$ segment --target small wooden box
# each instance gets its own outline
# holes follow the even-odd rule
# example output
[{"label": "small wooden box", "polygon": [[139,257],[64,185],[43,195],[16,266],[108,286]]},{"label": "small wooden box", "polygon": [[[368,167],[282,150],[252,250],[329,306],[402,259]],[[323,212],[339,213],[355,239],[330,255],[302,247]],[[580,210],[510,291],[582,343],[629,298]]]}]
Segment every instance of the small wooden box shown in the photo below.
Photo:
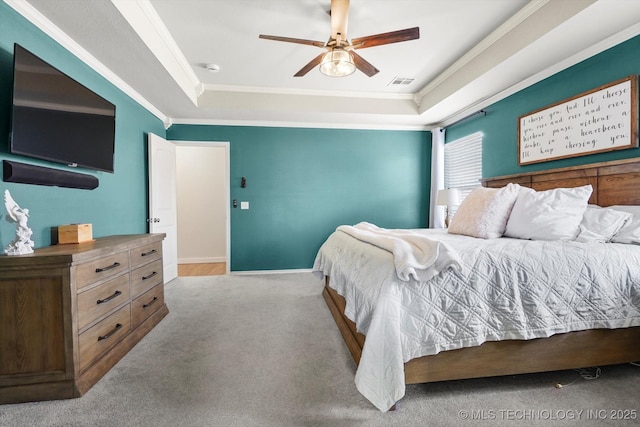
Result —
[{"label": "small wooden box", "polygon": [[92,233],[92,224],[71,224],[67,225],[60,225],[58,228],[58,244],[75,244],[93,240]]}]

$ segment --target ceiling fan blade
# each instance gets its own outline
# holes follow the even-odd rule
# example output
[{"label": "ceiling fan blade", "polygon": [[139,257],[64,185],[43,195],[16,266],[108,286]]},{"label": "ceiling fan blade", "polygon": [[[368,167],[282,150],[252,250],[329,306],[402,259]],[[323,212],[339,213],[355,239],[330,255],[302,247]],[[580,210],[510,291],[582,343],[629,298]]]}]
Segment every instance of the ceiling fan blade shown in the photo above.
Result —
[{"label": "ceiling fan blade", "polygon": [[355,49],[360,49],[382,45],[412,40],[419,39],[419,26],[411,28],[368,36],[352,39],[352,47]]},{"label": "ceiling fan blade", "polygon": [[322,59],[326,52],[323,52],[308,63],[293,76],[296,77],[301,77],[305,75],[312,69],[321,63]]},{"label": "ceiling fan blade", "polygon": [[353,57],[354,63],[357,69],[364,73],[369,77],[371,77],[379,72],[377,68],[367,61],[355,52],[352,51],[350,52]]},{"label": "ceiling fan blade", "polygon": [[310,45],[320,47],[325,47],[325,42],[316,41],[304,39],[276,36],[269,35],[265,35],[261,34],[258,38],[265,39],[279,41],[299,44]]},{"label": "ceiling fan blade", "polygon": [[337,34],[341,35],[342,40],[347,40],[347,32],[349,8],[350,0],[331,0],[331,8],[330,12],[331,20],[331,39],[338,39]]}]

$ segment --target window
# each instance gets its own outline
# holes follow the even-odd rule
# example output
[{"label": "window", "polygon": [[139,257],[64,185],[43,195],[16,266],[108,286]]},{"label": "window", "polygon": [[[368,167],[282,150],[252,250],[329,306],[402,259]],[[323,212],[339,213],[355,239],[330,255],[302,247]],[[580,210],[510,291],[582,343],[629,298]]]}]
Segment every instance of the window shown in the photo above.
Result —
[{"label": "window", "polygon": [[[474,188],[481,186],[480,180],[482,177],[482,133],[478,132],[443,145],[444,147],[444,184],[445,188],[457,188],[460,193],[460,198],[461,202]],[[450,216],[454,215],[458,207],[453,205],[450,209]]]}]

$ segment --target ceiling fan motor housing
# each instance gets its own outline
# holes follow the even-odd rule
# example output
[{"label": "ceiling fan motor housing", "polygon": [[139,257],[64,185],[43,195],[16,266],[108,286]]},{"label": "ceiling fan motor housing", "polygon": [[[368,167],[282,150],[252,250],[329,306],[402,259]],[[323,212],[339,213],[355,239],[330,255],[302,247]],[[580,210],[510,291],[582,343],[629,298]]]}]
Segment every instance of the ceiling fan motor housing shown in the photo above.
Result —
[{"label": "ceiling fan motor housing", "polygon": [[349,0],[332,0],[330,13],[331,19],[331,35],[327,43],[312,40],[268,35],[259,35],[260,38],[286,42],[316,46],[329,51],[318,55],[297,72],[294,76],[299,77],[306,75],[315,66],[320,65],[320,70],[323,74],[336,77],[341,77],[350,75],[357,69],[370,77],[378,73],[378,69],[353,50],[417,39],[419,38],[419,28],[417,27],[357,38],[350,42],[347,38],[347,24],[349,8]]}]

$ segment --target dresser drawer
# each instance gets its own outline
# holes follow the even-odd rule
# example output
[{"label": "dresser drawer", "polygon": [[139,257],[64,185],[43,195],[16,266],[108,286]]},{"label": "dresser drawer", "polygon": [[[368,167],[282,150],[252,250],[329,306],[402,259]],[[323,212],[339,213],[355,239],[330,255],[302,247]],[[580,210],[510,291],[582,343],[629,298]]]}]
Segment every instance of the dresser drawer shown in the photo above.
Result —
[{"label": "dresser drawer", "polygon": [[102,258],[98,259],[94,261],[79,265],[76,270],[77,274],[77,289],[81,289],[83,287],[101,280],[116,276],[128,270],[129,268],[129,253],[126,251]]},{"label": "dresser drawer", "polygon": [[124,337],[128,334],[131,329],[131,305],[128,304],[79,335],[79,352],[80,370],[84,369],[93,361],[115,345]]},{"label": "dresser drawer", "polygon": [[161,284],[155,286],[151,289],[143,294],[132,302],[132,324],[134,328],[140,324],[156,310],[164,305],[164,294],[163,292],[164,286]]},{"label": "dresser drawer", "polygon": [[151,263],[138,268],[131,272],[131,294],[133,298],[135,298],[159,283],[163,283],[163,269],[162,258]]},{"label": "dresser drawer", "polygon": [[131,268],[134,269],[140,266],[156,260],[162,258],[162,242],[158,242],[156,243],[132,249],[130,252],[131,256]]},{"label": "dresser drawer", "polygon": [[90,323],[104,315],[118,306],[129,301],[130,297],[130,275],[127,273],[100,285],[94,288],[78,294],[78,328],[81,330]]}]

